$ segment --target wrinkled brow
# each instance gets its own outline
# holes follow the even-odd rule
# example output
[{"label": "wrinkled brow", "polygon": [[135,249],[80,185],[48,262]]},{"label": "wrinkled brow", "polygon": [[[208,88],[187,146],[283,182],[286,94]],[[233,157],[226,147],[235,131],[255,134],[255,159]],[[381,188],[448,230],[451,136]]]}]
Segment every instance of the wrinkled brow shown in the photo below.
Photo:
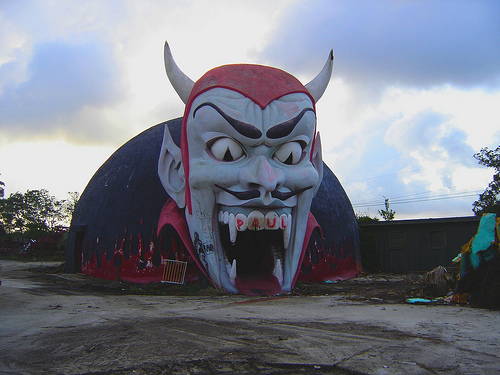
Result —
[{"label": "wrinkled brow", "polygon": [[290,134],[306,112],[311,111],[314,113],[314,110],[311,108],[305,108],[295,117],[282,123],[276,125],[272,127],[266,132],[266,136],[271,139],[276,139],[284,137]]},{"label": "wrinkled brow", "polygon": [[217,111],[232,127],[242,135],[249,138],[253,139],[257,139],[262,136],[262,132],[256,127],[233,118],[228,115],[222,111],[219,107],[214,104],[209,102],[206,102],[201,104],[194,110],[193,114],[193,118],[195,118],[196,112],[201,108],[205,106],[211,107]]}]

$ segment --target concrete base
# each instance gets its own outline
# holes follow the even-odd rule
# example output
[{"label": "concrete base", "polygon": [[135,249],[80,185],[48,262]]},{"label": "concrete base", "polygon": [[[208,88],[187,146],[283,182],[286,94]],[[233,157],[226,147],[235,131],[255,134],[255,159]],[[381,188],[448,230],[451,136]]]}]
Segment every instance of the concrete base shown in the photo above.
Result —
[{"label": "concrete base", "polygon": [[431,306],[355,302],[336,296],[260,298],[254,299],[243,296],[206,296],[196,297],[144,296],[88,293],[69,288],[55,288],[50,281],[33,281],[27,268],[34,265],[0,260],[0,300],[0,374],[77,374],[100,373],[124,374],[205,373],[233,373],[396,374],[498,374],[500,370],[500,314],[494,311],[452,306]]}]

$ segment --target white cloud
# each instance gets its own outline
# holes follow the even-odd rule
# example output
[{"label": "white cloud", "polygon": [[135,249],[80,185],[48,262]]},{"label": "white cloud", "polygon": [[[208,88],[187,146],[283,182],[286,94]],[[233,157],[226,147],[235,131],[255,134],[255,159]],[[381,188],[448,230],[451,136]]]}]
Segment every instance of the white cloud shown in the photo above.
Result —
[{"label": "white cloud", "polygon": [[[77,119],[89,106],[104,113],[93,117],[108,118],[110,129],[117,128],[112,124],[119,122],[122,132],[131,136],[151,125],[169,118],[152,118],[151,114],[159,114],[158,106],[168,100],[177,105],[167,103],[165,107],[174,109],[176,113],[170,113],[170,118],[182,115],[182,106],[167,81],[163,67],[163,41],[169,39],[179,64],[186,73],[196,79],[207,70],[219,64],[250,61],[263,44],[274,27],[282,9],[293,2],[284,0],[275,2],[272,8],[265,9],[265,1],[234,2],[221,0],[208,3],[200,1],[186,2],[127,1],[118,3],[96,1],[11,4],[2,10],[1,17],[7,22],[2,27],[0,45],[6,47],[0,56],[2,76],[11,77],[3,81],[0,100],[5,112],[2,119],[3,137],[20,138],[24,129],[29,132],[28,137],[54,135],[53,125],[64,114],[69,127],[65,137],[71,137],[73,132],[71,125],[74,121],[79,122],[78,134],[86,130],[85,124]],[[16,126],[15,134],[4,129]],[[82,139],[90,142],[92,133]],[[89,123],[89,134],[95,125]],[[107,127],[102,121],[99,127]]]},{"label": "white cloud", "polygon": [[305,71],[310,71],[310,61],[317,61],[320,57],[320,50],[336,49],[339,64],[338,73],[340,77],[366,90],[371,90],[383,86],[401,85],[428,88],[445,84],[452,84],[468,87],[483,85],[497,88],[500,83],[499,67],[500,49],[492,47],[499,45],[498,21],[500,14],[500,5],[494,1],[439,1],[435,2],[415,1],[407,2],[354,0],[340,1],[317,0],[298,3],[295,7],[289,8],[282,26],[275,34],[272,41],[265,51],[266,55],[274,61]]},{"label": "white cloud", "polygon": [[[436,197],[445,192],[472,191],[492,176],[487,169],[479,168],[471,155],[485,145],[494,149],[500,142],[497,109],[500,103],[500,93],[495,88],[498,83],[500,54],[498,49],[485,47],[498,44],[498,33],[490,33],[497,23],[498,5],[486,1],[433,4],[433,12],[425,11],[420,2],[399,4],[383,1],[368,5],[362,1],[343,2],[280,0],[271,4],[267,1],[145,1],[100,2],[4,2],[0,11],[0,102],[18,105],[22,112],[11,106],[9,122],[3,115],[0,131],[2,160],[10,160],[0,171],[7,190],[47,187],[51,190],[77,190],[67,183],[79,178],[59,178],[47,170],[43,173],[25,167],[7,156],[22,154],[26,164],[46,154],[47,162],[62,163],[51,153],[65,155],[64,168],[78,165],[87,180],[111,151],[140,132],[159,122],[181,116],[184,107],[166,78],[163,66],[163,41],[168,38],[176,60],[183,71],[194,80],[216,65],[239,62],[269,64],[287,70],[306,83],[320,70],[330,48],[334,47],[336,55],[333,79],[317,108],[325,161],[339,178],[353,202],[376,201],[383,207],[383,197],[418,197],[424,192]],[[399,218],[424,216],[436,213],[469,214],[473,197],[459,200],[396,205]],[[74,85],[49,72],[60,71],[71,77],[71,71],[61,59],[51,62],[41,58],[44,46],[60,52],[53,56],[82,56],[95,71],[84,71]],[[89,158],[89,171],[81,165]],[[75,57],[72,64],[83,61]],[[84,144],[102,145],[93,148]]]},{"label": "white cloud", "polygon": [[[379,205],[356,206],[357,210],[363,212],[383,208],[383,195],[398,203],[400,195],[407,196],[409,201],[395,206],[399,218],[409,217],[436,216],[438,212],[449,215],[470,215],[472,203],[491,180],[491,171],[478,165],[472,155],[482,147],[496,147],[499,141],[496,112],[500,102],[500,94],[493,92],[487,92],[476,89],[468,91],[447,86],[428,90],[424,89],[389,88],[381,95],[379,100],[368,103],[359,103],[359,109],[355,111],[356,97],[347,85],[338,85],[334,79],[328,90],[342,89],[336,95],[326,96],[327,100],[318,104],[318,114],[323,143],[324,160],[338,176],[354,204],[370,203]],[[327,118],[342,122],[347,126],[333,126],[325,131],[323,122]],[[422,202],[416,202],[422,193],[428,194]],[[329,116],[321,117],[324,106]],[[479,120],[471,121],[477,111]],[[342,106],[353,107],[345,111]],[[337,97],[338,103],[332,102]]]}]

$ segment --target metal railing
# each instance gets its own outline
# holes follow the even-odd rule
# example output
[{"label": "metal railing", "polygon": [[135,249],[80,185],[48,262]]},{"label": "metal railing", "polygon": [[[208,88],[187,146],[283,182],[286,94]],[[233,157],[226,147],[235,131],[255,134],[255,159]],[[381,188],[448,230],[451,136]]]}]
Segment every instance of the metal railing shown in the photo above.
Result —
[{"label": "metal railing", "polygon": [[171,260],[163,260],[164,266],[163,275],[161,281],[167,283],[180,284],[184,284],[187,267],[187,262],[183,261]]}]

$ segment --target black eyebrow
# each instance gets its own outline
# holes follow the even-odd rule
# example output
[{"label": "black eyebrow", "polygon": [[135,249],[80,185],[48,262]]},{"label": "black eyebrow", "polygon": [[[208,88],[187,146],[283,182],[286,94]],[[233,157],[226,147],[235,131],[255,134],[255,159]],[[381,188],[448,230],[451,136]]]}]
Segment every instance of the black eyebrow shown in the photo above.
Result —
[{"label": "black eyebrow", "polygon": [[308,186],[294,191],[283,193],[277,190],[272,191],[271,194],[272,197],[275,198],[279,199],[283,201],[293,196],[303,192],[311,188],[312,188],[312,186]]},{"label": "black eyebrow", "polygon": [[197,111],[204,106],[209,106],[216,110],[234,129],[244,136],[253,139],[257,139],[262,136],[262,132],[256,127],[238,120],[231,117],[225,113],[218,107],[214,103],[206,102],[201,104],[194,110],[193,115],[193,119]]},{"label": "black eyebrow", "polygon": [[288,135],[292,132],[294,128],[304,115],[306,112],[311,111],[314,113],[314,110],[311,108],[305,108],[295,117],[289,120],[271,127],[266,133],[266,136],[271,139],[276,139],[284,137]]},{"label": "black eyebrow", "polygon": [[[232,195],[241,200],[247,200],[260,197],[260,193],[258,189],[254,189],[246,191],[240,192],[234,191],[224,187],[218,184],[213,184],[218,188]],[[293,196],[312,188],[312,186],[308,186],[294,191],[288,192],[283,193],[277,190],[272,191],[271,194],[272,197],[283,201],[288,199]]]}]

